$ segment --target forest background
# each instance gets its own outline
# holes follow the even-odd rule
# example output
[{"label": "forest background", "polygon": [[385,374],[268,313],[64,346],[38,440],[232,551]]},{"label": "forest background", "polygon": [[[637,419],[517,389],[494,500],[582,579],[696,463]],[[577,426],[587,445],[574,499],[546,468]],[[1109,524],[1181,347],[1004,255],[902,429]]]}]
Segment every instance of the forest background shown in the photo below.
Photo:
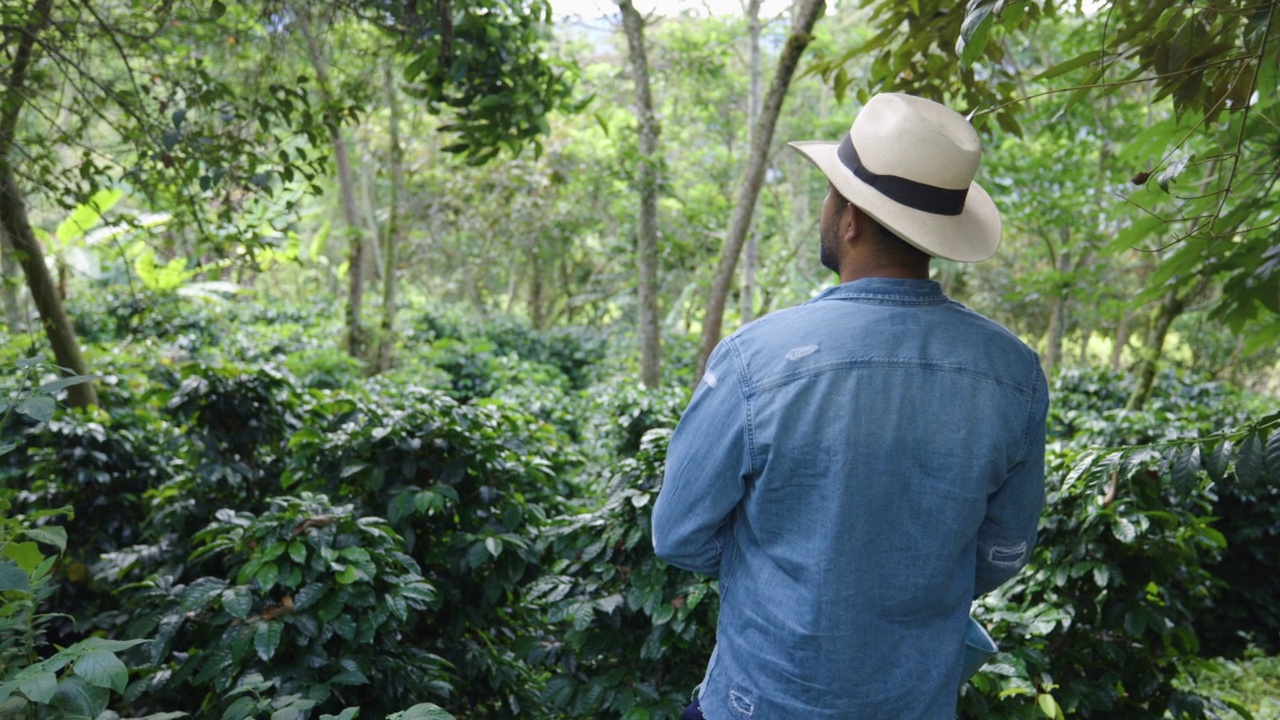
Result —
[{"label": "forest background", "polygon": [[1278,718],[1280,483],[1280,203],[1280,68],[1274,2],[1161,3],[970,0],[744,3],[733,13],[689,2],[642,13],[624,0],[603,17],[560,17],[542,0],[155,3],[34,0],[0,6],[0,242],[6,395],[0,428],[0,718],[677,718],[715,641],[716,583],[668,567],[651,553],[647,513],[661,480],[664,443],[720,334],[836,282],[816,261],[817,217],[826,182],[784,142],[839,138],[872,92],[900,90],[933,97],[971,116],[986,145],[981,181],[1004,213],[1004,244],[994,260],[974,265],[935,261],[934,276],[953,297],[1005,324],[1038,350],[1053,382],[1047,509],[1032,567],[973,608],[1005,651],[960,691],[964,718]]}]

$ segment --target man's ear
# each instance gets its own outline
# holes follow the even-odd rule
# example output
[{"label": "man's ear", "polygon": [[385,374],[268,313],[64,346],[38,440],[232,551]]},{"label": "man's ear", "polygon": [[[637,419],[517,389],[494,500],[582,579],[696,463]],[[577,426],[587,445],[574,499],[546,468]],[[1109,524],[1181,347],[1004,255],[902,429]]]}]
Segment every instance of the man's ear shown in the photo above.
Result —
[{"label": "man's ear", "polygon": [[847,226],[842,223],[843,231],[840,237],[847,242],[851,242],[865,232],[867,225],[867,218],[863,212],[855,205],[848,203],[842,213],[841,221],[843,221],[847,213],[848,222]]}]

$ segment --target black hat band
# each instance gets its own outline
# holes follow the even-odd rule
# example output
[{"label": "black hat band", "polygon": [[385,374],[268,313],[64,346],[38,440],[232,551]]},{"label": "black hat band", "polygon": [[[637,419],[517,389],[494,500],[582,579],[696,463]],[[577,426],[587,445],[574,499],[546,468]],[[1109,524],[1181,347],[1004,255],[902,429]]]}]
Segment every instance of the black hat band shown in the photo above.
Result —
[{"label": "black hat band", "polygon": [[868,170],[862,163],[849,135],[846,134],[838,149],[838,158],[854,175],[880,193],[900,204],[921,211],[939,215],[958,216],[964,211],[968,189],[951,189],[937,187],[894,175],[879,175]]}]

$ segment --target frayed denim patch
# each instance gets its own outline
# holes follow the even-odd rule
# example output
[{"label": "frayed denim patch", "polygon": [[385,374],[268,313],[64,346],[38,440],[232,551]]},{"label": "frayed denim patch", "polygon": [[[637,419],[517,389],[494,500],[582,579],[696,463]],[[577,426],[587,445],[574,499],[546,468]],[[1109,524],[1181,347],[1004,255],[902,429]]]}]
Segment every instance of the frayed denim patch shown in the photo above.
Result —
[{"label": "frayed denim patch", "polygon": [[752,695],[750,692],[738,686],[731,686],[729,693],[729,705],[738,717],[749,718],[754,714],[755,704]]},{"label": "frayed denim patch", "polygon": [[1027,547],[1026,541],[1015,545],[1007,546],[990,546],[988,553],[988,561],[992,564],[1001,567],[1019,567],[1026,561]]}]

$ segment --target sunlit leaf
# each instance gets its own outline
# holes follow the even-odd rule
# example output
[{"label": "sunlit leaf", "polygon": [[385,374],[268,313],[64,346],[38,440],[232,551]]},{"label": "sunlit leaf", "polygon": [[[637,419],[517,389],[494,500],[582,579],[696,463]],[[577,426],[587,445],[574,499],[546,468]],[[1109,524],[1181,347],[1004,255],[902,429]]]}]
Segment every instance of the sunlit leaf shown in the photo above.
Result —
[{"label": "sunlit leaf", "polygon": [[96,192],[87,203],[77,206],[66,220],[61,223],[57,228],[54,235],[59,242],[65,244],[82,237],[100,223],[103,215],[115,205],[123,196],[123,191],[115,189],[109,189]]}]

